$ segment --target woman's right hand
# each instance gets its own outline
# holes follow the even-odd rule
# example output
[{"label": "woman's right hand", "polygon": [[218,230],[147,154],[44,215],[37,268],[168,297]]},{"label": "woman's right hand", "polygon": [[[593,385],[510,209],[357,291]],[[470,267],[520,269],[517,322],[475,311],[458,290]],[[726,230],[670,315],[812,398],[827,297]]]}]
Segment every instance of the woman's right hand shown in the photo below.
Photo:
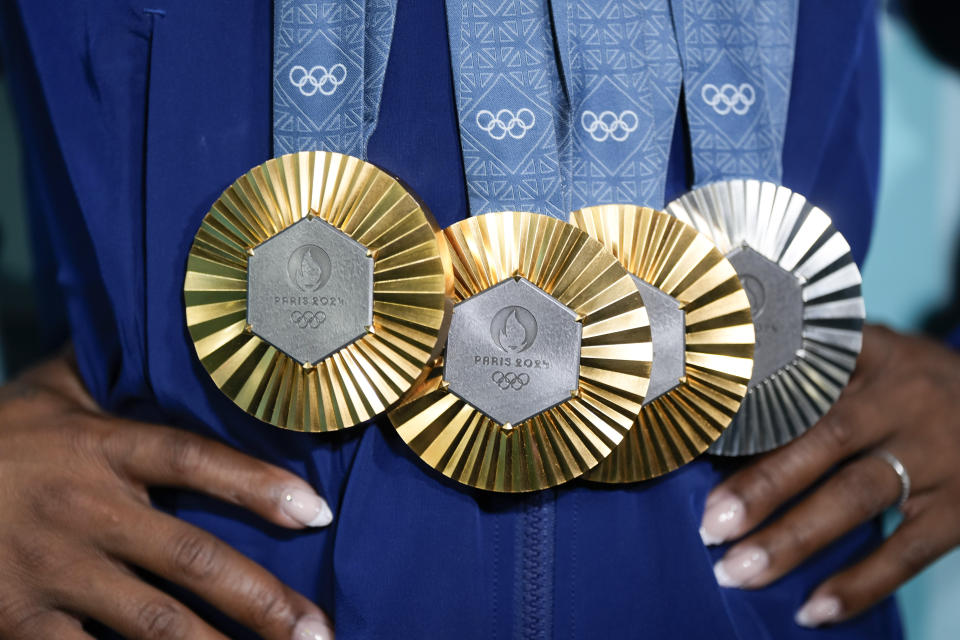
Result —
[{"label": "woman's right hand", "polygon": [[328,505],[300,477],[215,442],[181,430],[116,418],[101,411],[86,391],[68,357],[62,356],[40,365],[0,389],[0,637],[11,640],[45,638],[68,640],[91,637],[82,630],[82,620],[94,619],[131,639],[210,639],[223,637],[183,604],[140,579],[131,568],[137,567],[184,587],[264,638],[277,640],[333,638],[331,622],[317,606],[289,588],[263,568],[208,533],[151,507],[147,489],[158,486],[195,490],[241,506],[278,525],[292,529],[325,526],[333,519]]}]

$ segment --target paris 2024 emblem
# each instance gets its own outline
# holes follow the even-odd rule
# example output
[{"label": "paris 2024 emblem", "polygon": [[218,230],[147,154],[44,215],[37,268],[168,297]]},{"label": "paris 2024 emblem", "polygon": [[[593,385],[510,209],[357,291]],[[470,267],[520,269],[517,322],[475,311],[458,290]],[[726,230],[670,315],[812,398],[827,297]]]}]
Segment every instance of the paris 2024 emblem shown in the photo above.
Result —
[{"label": "paris 2024 emblem", "polygon": [[372,283],[373,261],[364,247],[325,221],[312,216],[302,219],[252,249],[248,262],[248,297],[247,320],[252,332],[301,364],[316,363],[365,334],[372,321]]},{"label": "paris 2024 emblem", "polygon": [[493,343],[506,353],[521,353],[527,350],[535,341],[538,329],[536,320],[531,312],[521,306],[507,306],[500,310],[494,317],[491,323],[490,330]]},{"label": "paris 2024 emblem", "polygon": [[516,424],[569,398],[578,385],[581,327],[574,313],[551,296],[524,278],[510,278],[457,304],[453,312],[446,349],[444,378],[450,390],[501,424]]},{"label": "paris 2024 emblem", "polygon": [[315,245],[303,245],[296,249],[290,256],[287,267],[288,275],[292,284],[301,291],[308,292],[315,292],[322,288],[328,281],[331,273],[331,260],[328,254],[321,248]]}]

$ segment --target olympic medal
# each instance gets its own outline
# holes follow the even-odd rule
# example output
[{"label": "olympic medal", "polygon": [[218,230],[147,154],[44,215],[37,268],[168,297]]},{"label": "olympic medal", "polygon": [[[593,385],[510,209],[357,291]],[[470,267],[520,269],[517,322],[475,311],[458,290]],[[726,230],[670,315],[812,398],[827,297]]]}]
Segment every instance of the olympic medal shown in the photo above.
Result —
[{"label": "olympic medal", "polygon": [[449,311],[448,297],[452,288],[448,251],[433,217],[404,185],[377,167],[353,157],[330,152],[302,152],[273,159],[243,175],[222,194],[204,218],[190,250],[184,288],[187,323],[199,359],[217,386],[243,410],[268,423],[288,429],[313,432],[338,430],[357,425],[386,410],[414,385],[436,353]]},{"label": "olympic medal", "polygon": [[746,395],[753,368],[754,331],[749,302],[732,265],[705,236],[670,215],[650,208],[625,205],[605,205],[574,211],[570,222],[602,243],[632,275],[648,312],[653,346],[653,361],[648,392],[635,424],[613,454],[587,475],[588,479],[601,482],[623,483],[649,479],[676,469],[706,451],[732,422]]},{"label": "olympic medal", "polygon": [[750,301],[756,333],[754,368],[744,405],[731,426],[709,451],[720,455],[747,455],[763,452],[785,444],[812,426],[834,403],[849,380],[860,350],[865,309],[860,290],[862,278],[845,239],[833,226],[828,215],[800,195],[774,183],[751,180],[730,180],[707,185],[682,196],[667,207],[668,212],[707,235],[724,253],[735,268]]},{"label": "olympic medal", "polygon": [[443,356],[429,374],[389,416],[403,440],[431,467],[462,484],[499,492],[526,492],[554,486],[586,473],[609,455],[630,430],[640,410],[649,382],[651,362],[650,328],[644,304],[629,273],[601,244],[566,222],[538,214],[505,211],[467,219],[445,230],[453,265],[455,302]]}]

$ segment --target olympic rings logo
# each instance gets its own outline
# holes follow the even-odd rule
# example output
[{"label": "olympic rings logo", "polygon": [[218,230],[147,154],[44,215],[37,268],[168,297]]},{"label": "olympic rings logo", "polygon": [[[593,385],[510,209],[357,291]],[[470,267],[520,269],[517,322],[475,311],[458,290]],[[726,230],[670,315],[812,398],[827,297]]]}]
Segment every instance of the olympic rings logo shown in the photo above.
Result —
[{"label": "olympic rings logo", "polygon": [[522,139],[526,134],[536,123],[535,115],[529,108],[521,108],[514,114],[510,109],[500,109],[496,114],[486,109],[479,111],[476,116],[476,122],[478,127],[487,133],[495,140],[503,140],[507,135],[515,139]]},{"label": "olympic rings logo", "polygon": [[347,78],[347,68],[341,63],[337,63],[329,69],[321,65],[314,66],[309,70],[299,64],[291,68],[289,74],[289,80],[305,97],[313,96],[318,92],[326,96],[332,95]]},{"label": "olympic rings logo", "polygon": [[594,111],[586,110],[581,117],[581,124],[584,130],[589,133],[592,139],[598,142],[602,142],[611,139],[618,142],[622,142],[628,138],[630,134],[638,128],[639,122],[637,114],[632,110],[622,111],[619,115],[612,111],[606,110],[597,115]]},{"label": "olympic rings logo", "polygon": [[494,372],[491,376],[492,381],[499,386],[500,389],[505,391],[511,388],[516,391],[520,390],[530,382],[530,376],[526,373],[503,372],[499,370]]},{"label": "olympic rings logo", "polygon": [[301,328],[318,328],[326,321],[326,314],[322,311],[313,312],[296,310],[291,313],[291,319],[294,324]]},{"label": "olympic rings logo", "polygon": [[748,83],[743,83],[738,87],[728,82],[719,87],[711,83],[703,85],[701,92],[701,96],[705,103],[714,109],[718,115],[725,115],[732,112],[737,115],[745,115],[754,103],[756,98],[754,87]]}]

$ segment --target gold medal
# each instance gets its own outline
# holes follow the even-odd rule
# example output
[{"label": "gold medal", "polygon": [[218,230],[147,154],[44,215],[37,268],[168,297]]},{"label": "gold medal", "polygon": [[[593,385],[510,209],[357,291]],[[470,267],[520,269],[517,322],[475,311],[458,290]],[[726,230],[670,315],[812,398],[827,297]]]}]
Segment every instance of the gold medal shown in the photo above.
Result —
[{"label": "gold medal", "polygon": [[216,385],[242,409],[265,422],[291,430],[319,432],[349,428],[383,412],[411,388],[434,357],[445,322],[451,283],[447,250],[435,221],[407,188],[377,167],[351,156],[326,152],[302,152],[273,159],[243,175],[223,193],[204,218],[190,251],[184,287],[187,323],[198,357]]},{"label": "gold medal", "polygon": [[588,207],[573,213],[570,222],[601,242],[635,278],[648,311],[653,341],[653,366],[647,398],[634,426],[611,456],[586,476],[593,481],[619,483],[646,480],[674,470],[706,451],[731,423],[746,394],[752,368],[754,332],[748,299],[738,280],[734,268],[705,236],[665,213],[648,208],[625,205]]},{"label": "gold medal", "polygon": [[507,212],[469,218],[444,231],[451,253],[454,275],[454,307],[443,359],[389,416],[401,437],[425,462],[444,475],[469,486],[501,492],[521,492],[547,488],[578,477],[601,462],[623,440],[639,412],[648,383],[651,364],[650,328],[643,302],[629,274],[601,244],[564,221],[533,213]]},{"label": "gold medal", "polygon": [[861,277],[847,243],[825,212],[809,203],[803,196],[774,183],[754,180],[727,180],[698,188],[669,204],[667,212],[698,229],[712,240],[734,266],[750,300],[756,332],[755,362],[747,396],[733,424],[709,450],[720,455],[753,455],[781,446],[804,432],[828,410],[848,382],[860,350],[865,309],[860,292]]}]

